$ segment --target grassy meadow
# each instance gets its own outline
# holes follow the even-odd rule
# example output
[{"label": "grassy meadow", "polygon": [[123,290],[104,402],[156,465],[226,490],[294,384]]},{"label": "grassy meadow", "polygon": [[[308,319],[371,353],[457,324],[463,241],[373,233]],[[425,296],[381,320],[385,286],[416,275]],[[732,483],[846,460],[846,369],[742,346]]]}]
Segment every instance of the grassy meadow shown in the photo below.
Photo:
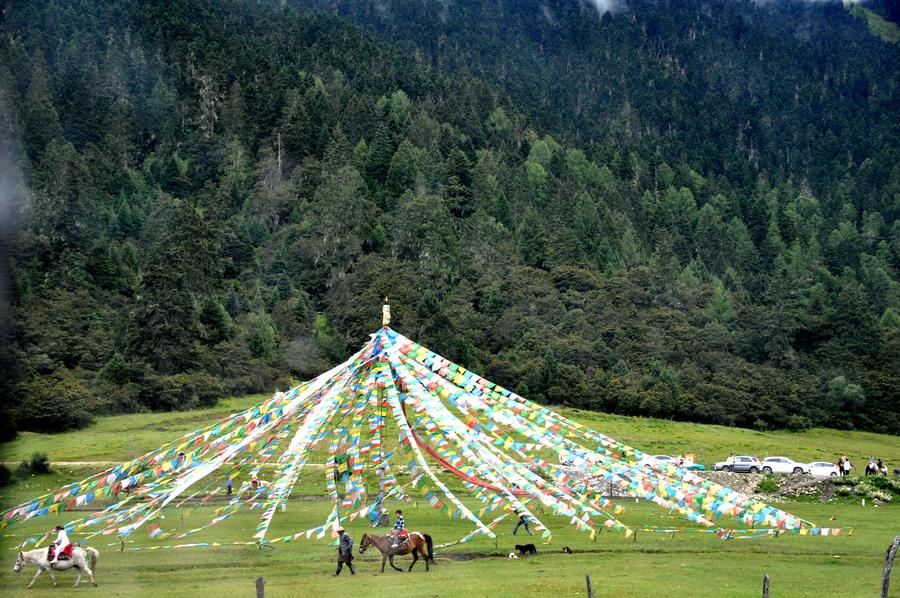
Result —
[{"label": "grassy meadow", "polygon": [[[835,462],[840,455],[848,455],[859,473],[872,454],[882,459],[891,467],[900,467],[900,438],[875,433],[816,428],[801,432],[775,431],[761,432],[756,430],[680,422],[649,418],[620,416],[567,408],[555,408],[563,415],[648,453],[677,455],[683,452],[696,452],[699,462],[708,465],[726,458],[728,453],[789,456],[799,461],[827,460]],[[73,432],[55,434],[21,433],[15,441],[0,445],[0,462],[17,462],[37,451],[47,452],[52,461],[74,462],[111,461],[120,462],[140,455],[195,429],[214,423],[218,419],[243,410],[267,399],[268,395],[249,395],[244,397],[223,399],[217,406],[193,411],[120,415],[99,418],[88,428]]]},{"label": "grassy meadow", "polygon": [[[500,522],[497,541],[483,538],[437,551],[437,565],[427,574],[420,562],[412,573],[379,572],[381,558],[368,552],[357,558],[358,575],[333,578],[335,551],[332,538],[295,542],[261,549],[251,546],[225,546],[178,549],[130,550],[157,545],[140,529],[122,549],[116,536],[95,537],[89,543],[102,552],[97,572],[100,589],[81,587],[80,595],[145,596],[252,595],[256,577],[266,578],[266,596],[323,596],[341,593],[357,596],[491,596],[586,595],[584,575],[590,575],[596,596],[760,596],[763,574],[771,576],[772,596],[877,596],[885,550],[900,528],[900,505],[862,506],[856,501],[790,503],[777,506],[823,526],[853,528],[853,534],[833,538],[785,536],[723,541],[648,503],[624,500],[623,522],[640,529],[634,538],[603,531],[594,542],[559,517],[547,516],[542,519],[555,532],[549,545],[523,535],[512,537],[512,520]],[[561,409],[568,416],[650,453],[697,452],[700,461],[708,464],[729,453],[784,454],[800,459],[831,459],[844,452],[860,467],[869,454],[879,455],[891,465],[900,463],[900,443],[897,438],[874,434],[816,429],[801,433],[765,432],[608,415]],[[87,430],[59,435],[22,434],[18,440],[0,446],[0,461],[19,461],[38,449],[49,453],[53,461],[122,461],[258,402],[263,396],[229,399],[214,408],[182,413],[129,415],[100,418]],[[323,492],[322,474],[314,471],[298,485],[285,513],[276,514],[269,536],[274,538],[321,524],[331,506],[319,497]],[[5,508],[101,469],[95,466],[55,467],[50,474],[31,476],[0,489],[0,502]],[[34,572],[13,575],[14,546],[23,536],[51,528],[58,519],[42,518],[2,531],[3,565],[0,586],[2,596],[28,595],[25,588]],[[468,522],[449,519],[423,504],[403,504],[409,528],[429,532],[438,544],[461,538],[473,528]],[[249,540],[260,513],[242,511],[217,526],[178,542],[226,542]],[[164,530],[184,530],[209,523],[214,506],[174,510],[163,523]],[[516,543],[536,542],[539,556],[514,560],[506,557]],[[73,573],[61,573],[55,595],[72,595]],[[684,533],[669,534],[640,531],[642,525],[684,528]],[[366,531],[365,522],[355,521],[347,526],[357,545]],[[476,501],[462,492],[463,487],[445,475],[448,485],[474,508]],[[50,578],[42,578],[36,585],[41,596],[51,590]],[[900,596],[900,577],[894,581],[891,596]],[[398,565],[408,567],[410,557],[397,557]],[[86,513],[66,513],[62,517],[76,519]],[[568,546],[576,553],[563,554],[561,547]],[[392,511],[398,503],[385,504]]]},{"label": "grassy meadow", "polygon": [[[90,543],[102,552],[97,571],[100,590],[82,587],[80,595],[103,592],[107,596],[143,596],[252,595],[254,579],[262,575],[267,581],[267,596],[327,596],[341,592],[357,596],[396,596],[401,587],[407,596],[500,596],[585,595],[584,576],[590,574],[596,596],[759,596],[763,574],[771,576],[773,596],[850,597],[877,595],[885,549],[900,529],[900,508],[893,506],[876,509],[854,505],[790,504],[785,507],[803,517],[827,524],[830,516],[838,515],[833,525],[853,526],[854,535],[831,538],[788,536],[755,540],[720,541],[710,534],[695,533],[667,534],[637,531],[636,540],[622,534],[602,532],[595,543],[559,518],[549,517],[544,521],[554,529],[553,543],[545,545],[528,536],[511,536],[512,521],[500,523],[497,542],[485,538],[437,551],[437,563],[428,574],[420,562],[412,573],[388,571],[381,576],[378,553],[356,556],[357,575],[333,578],[335,551],[330,538],[277,545],[274,549],[231,546],[120,552],[116,537],[96,538]],[[276,515],[271,532],[272,537],[320,524],[331,507],[325,500],[291,501],[286,513]],[[430,508],[403,505],[409,526],[431,533],[437,543],[459,538],[471,528],[467,523],[449,520]],[[43,520],[7,531],[2,540],[6,562],[0,582],[0,593],[7,597],[29,595],[24,589],[33,573],[16,576],[11,572],[15,543],[22,533],[45,529],[54,522]],[[251,537],[256,521],[252,513],[233,517],[197,539],[225,542]],[[628,503],[624,521],[637,524],[683,525],[652,505]],[[187,510],[183,521],[170,516],[172,529],[201,525],[212,517],[210,507]],[[540,555],[513,561],[505,556],[516,544],[535,540]],[[357,545],[366,528],[364,523],[356,521],[347,526]],[[125,548],[153,545],[141,531]],[[50,588],[50,579],[38,580],[41,595]],[[71,595],[76,591],[62,586],[53,595]],[[72,573],[58,575],[62,584],[72,583]],[[405,569],[411,558],[397,557],[397,563]],[[895,582],[891,596],[900,596],[900,583]],[[562,546],[573,548],[575,555],[562,554]]]}]

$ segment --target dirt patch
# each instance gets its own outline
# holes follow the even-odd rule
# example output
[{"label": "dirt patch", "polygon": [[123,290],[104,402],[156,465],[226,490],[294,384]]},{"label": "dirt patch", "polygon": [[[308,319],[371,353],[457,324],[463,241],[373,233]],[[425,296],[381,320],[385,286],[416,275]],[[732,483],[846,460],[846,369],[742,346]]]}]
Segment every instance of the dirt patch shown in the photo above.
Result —
[{"label": "dirt patch", "polygon": [[443,558],[453,561],[467,561],[485,558],[489,558],[506,557],[506,555],[498,553],[446,553],[442,552],[439,557],[436,554],[436,558]]}]

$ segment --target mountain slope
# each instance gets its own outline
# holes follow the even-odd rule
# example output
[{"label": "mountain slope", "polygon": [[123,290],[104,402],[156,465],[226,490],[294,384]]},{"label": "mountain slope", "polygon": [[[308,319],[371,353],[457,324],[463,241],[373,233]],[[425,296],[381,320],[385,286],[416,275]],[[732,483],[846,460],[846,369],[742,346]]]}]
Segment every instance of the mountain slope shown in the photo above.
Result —
[{"label": "mountain slope", "polygon": [[[687,165],[705,175],[724,175],[733,183],[750,190],[759,171],[807,182],[816,193],[823,193],[845,177],[858,178],[861,165],[887,174],[898,158],[898,107],[900,50],[866,34],[865,24],[846,12],[839,3],[716,1],[699,3],[658,0],[607,3],[614,11],[598,14],[595,4],[581,0],[528,0],[521,2],[458,0],[435,2],[427,0],[293,0],[297,6],[333,11],[418,53],[426,61],[450,72],[470,72],[500,85],[541,128],[557,133],[609,161],[618,151],[623,161],[632,150],[645,160]],[[877,209],[890,220],[899,215],[882,176],[860,209]]]}]

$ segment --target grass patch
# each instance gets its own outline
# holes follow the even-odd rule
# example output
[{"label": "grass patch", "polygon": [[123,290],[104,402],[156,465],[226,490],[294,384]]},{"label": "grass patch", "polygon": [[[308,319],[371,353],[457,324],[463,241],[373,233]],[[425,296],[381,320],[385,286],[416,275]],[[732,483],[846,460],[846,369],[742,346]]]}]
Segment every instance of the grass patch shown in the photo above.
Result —
[{"label": "grass patch", "polygon": [[[504,522],[497,528],[498,540],[483,539],[437,551],[437,564],[427,574],[420,562],[412,573],[380,572],[381,558],[368,552],[357,558],[358,575],[332,578],[336,553],[330,538],[279,545],[276,549],[236,546],[120,552],[116,537],[95,538],[90,544],[102,551],[97,573],[102,593],[111,596],[165,596],[193,598],[199,595],[252,595],[254,579],[264,576],[267,596],[319,596],[337,593],[378,597],[396,596],[399,586],[410,596],[470,597],[474,595],[509,596],[584,595],[584,575],[590,575],[597,596],[757,596],[763,574],[769,574],[778,596],[819,597],[824,586],[832,597],[851,597],[878,593],[884,551],[894,534],[889,522],[898,520],[900,509],[892,505],[876,509],[852,505],[792,504],[788,507],[802,517],[826,524],[854,527],[854,535],[831,538],[788,536],[758,540],[719,541],[713,535],[687,532],[673,535],[639,530],[635,539],[604,531],[594,542],[568,525],[567,520],[549,515],[544,521],[555,531],[552,544],[542,544],[537,538],[538,557],[512,560],[505,557],[522,538],[511,536],[512,522]],[[411,527],[431,533],[438,543],[461,537],[472,528],[468,523],[449,519],[424,505],[402,505]],[[274,537],[320,524],[331,507],[327,500],[291,501],[286,513],[276,515],[270,535]],[[644,502],[625,501],[624,521],[634,525],[683,526],[690,530],[690,524]],[[235,516],[194,540],[225,542],[250,538],[259,514],[255,512]],[[162,526],[167,529],[188,529],[209,521],[213,508],[203,507],[170,514]],[[58,521],[46,517],[6,531],[0,546],[9,550],[23,533],[51,528]],[[8,574],[0,578],[0,592],[5,596],[26,596],[27,577]],[[125,548],[153,546],[154,542],[139,531]],[[371,531],[356,520],[347,527],[358,544],[362,534]],[[60,573],[61,586],[53,594],[72,595],[76,591],[65,586],[74,576]],[[42,579],[36,587],[49,591],[50,579]],[[397,563],[405,569],[412,559],[398,556]],[[575,554],[562,554],[562,546],[569,546]]]}]

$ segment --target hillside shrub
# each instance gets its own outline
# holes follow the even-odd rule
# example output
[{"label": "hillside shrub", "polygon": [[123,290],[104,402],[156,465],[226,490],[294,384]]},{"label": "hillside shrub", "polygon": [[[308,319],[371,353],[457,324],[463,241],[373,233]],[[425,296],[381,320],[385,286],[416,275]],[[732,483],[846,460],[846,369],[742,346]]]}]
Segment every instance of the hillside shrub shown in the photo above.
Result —
[{"label": "hillside shrub", "polygon": [[854,495],[863,498],[876,499],[886,502],[891,502],[896,498],[900,498],[900,480],[884,476],[869,476],[864,478],[856,477],[852,478],[844,477],[835,478],[832,482],[836,487],[835,492],[841,496],[849,496]]},{"label": "hillside shrub", "polygon": [[755,492],[762,493],[770,493],[774,492],[778,490],[778,485],[773,476],[770,475],[760,480],[755,489]]},{"label": "hillside shrub", "polygon": [[884,476],[874,476],[869,478],[869,482],[874,486],[878,488],[900,494],[900,479]]},{"label": "hillside shrub", "polygon": [[786,425],[787,429],[793,432],[800,432],[808,430],[813,426],[813,422],[807,417],[800,415],[793,415],[788,418]]},{"label": "hillside shrub", "polygon": [[57,432],[85,427],[92,422],[93,416],[90,410],[91,393],[71,370],[61,369],[46,377],[31,380],[24,385],[22,403],[19,411],[17,423],[21,428],[42,432]]},{"label": "hillside shrub", "polygon": [[223,387],[219,380],[204,371],[190,371],[167,376],[158,376],[147,379],[140,393],[139,398],[142,405],[155,410],[183,410],[212,405],[224,394]]},{"label": "hillside shrub", "polygon": [[22,461],[17,468],[16,473],[17,477],[22,478],[32,475],[49,473],[50,469],[50,462],[47,453],[39,452],[34,452],[29,459]]}]

